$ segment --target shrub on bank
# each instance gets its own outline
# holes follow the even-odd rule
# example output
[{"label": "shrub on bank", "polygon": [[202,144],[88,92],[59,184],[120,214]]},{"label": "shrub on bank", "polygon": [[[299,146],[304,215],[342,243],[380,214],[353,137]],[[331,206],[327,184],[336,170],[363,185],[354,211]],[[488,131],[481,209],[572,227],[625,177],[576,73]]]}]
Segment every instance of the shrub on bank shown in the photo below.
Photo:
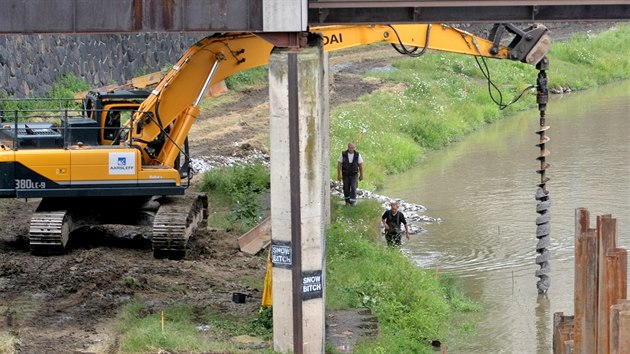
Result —
[{"label": "shrub on bank", "polygon": [[[430,52],[421,57],[412,59],[404,57],[395,61],[391,69],[372,72],[366,75],[382,79],[393,88],[361,97],[355,102],[336,107],[331,116],[331,161],[333,178],[336,172],[336,163],[339,153],[349,141],[355,142],[358,151],[363,153],[366,165],[364,181],[360,184],[362,188],[374,189],[383,184],[385,175],[402,172],[415,164],[426,151],[439,148],[459,140],[464,136],[515,111],[536,107],[533,93],[527,94],[517,103],[501,111],[489,95],[488,83],[482,74],[474,57],[450,53]],[[553,44],[550,54],[549,88],[569,87],[575,91],[614,81],[630,78],[630,26],[621,25],[616,29],[594,36],[586,34],[575,34],[570,40]],[[492,90],[494,99],[505,104],[529,86],[536,84],[537,70],[532,66],[507,60],[486,59],[492,81],[501,89],[503,99],[496,90]]]},{"label": "shrub on bank", "polygon": [[264,212],[261,199],[263,194],[269,190],[270,186],[270,177],[268,168],[261,164],[234,166],[212,170],[204,174],[200,186],[201,190],[209,193],[211,199],[216,201],[220,204],[227,204],[229,209],[223,211],[214,209],[213,212],[222,212],[217,217],[219,219],[224,219],[227,225],[236,223],[243,227],[243,231],[261,221],[264,217]]}]

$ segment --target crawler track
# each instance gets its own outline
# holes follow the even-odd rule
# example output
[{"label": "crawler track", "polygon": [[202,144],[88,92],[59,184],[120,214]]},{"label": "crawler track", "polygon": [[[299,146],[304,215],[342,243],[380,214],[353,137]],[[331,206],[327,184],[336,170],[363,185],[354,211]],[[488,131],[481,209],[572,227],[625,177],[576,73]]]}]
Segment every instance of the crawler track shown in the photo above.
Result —
[{"label": "crawler track", "polygon": [[163,198],[160,202],[161,204],[153,222],[152,247],[155,258],[182,259],[185,257],[187,244],[190,237],[197,228],[207,216],[207,197],[204,195],[191,193],[183,196],[172,196]]},{"label": "crawler track", "polygon": [[29,237],[30,250],[33,254],[40,255],[56,255],[64,253],[72,227],[72,219],[67,211],[55,211],[51,212],[45,211],[38,211],[33,214],[30,224]]}]

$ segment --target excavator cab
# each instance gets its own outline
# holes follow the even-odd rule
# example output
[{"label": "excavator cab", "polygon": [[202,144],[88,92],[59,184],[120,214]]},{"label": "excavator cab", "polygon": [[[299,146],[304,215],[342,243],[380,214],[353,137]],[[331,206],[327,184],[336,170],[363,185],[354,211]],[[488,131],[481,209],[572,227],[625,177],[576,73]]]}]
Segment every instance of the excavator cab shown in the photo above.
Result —
[{"label": "excavator cab", "polygon": [[108,105],[107,109],[102,112],[100,116],[100,128],[99,145],[112,145],[119,137],[124,135],[128,129],[124,128],[125,124],[131,120],[134,112],[137,110],[138,106],[130,106],[126,104],[116,103]]},{"label": "excavator cab", "polygon": [[130,120],[139,107],[141,102],[148,97],[149,92],[144,90],[117,90],[113,91],[91,91],[87,93],[82,103],[83,116],[89,118],[98,123],[99,128],[98,141],[98,145],[113,145],[115,141],[125,134],[124,125]]}]

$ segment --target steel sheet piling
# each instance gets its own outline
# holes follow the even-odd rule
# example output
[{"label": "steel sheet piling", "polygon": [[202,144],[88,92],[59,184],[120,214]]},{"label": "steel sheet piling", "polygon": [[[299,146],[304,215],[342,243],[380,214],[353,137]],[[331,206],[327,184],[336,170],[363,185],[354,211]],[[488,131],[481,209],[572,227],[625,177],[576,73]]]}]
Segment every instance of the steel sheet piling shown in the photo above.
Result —
[{"label": "steel sheet piling", "polygon": [[561,312],[557,312],[559,313],[554,313],[554,324],[553,345],[554,353],[559,354],[566,354],[573,353],[573,343],[574,333],[573,329],[574,321],[574,316],[566,316]]},{"label": "steel sheet piling", "polygon": [[630,354],[630,310],[626,311],[619,312],[619,354]]},{"label": "steel sheet piling", "polygon": [[575,353],[596,353],[597,323],[597,308],[598,282],[597,239],[595,230],[590,228],[590,215],[587,209],[579,208],[576,210],[575,237],[576,235],[575,257],[575,289],[574,312],[575,316],[574,325],[574,348]]},{"label": "steel sheet piling", "polygon": [[598,246],[599,284],[598,293],[598,316],[597,353],[602,354],[607,354],[609,351],[609,333],[608,329],[610,312],[610,307],[616,299],[611,298],[612,293],[608,288],[615,287],[611,274],[610,263],[606,260],[609,249],[616,249],[616,220],[610,215],[597,216]]},{"label": "steel sheet piling", "polygon": [[610,327],[609,344],[610,354],[619,354],[623,352],[620,346],[620,341],[623,337],[620,326],[620,313],[624,311],[630,311],[630,301],[623,299],[621,300],[617,300],[615,304],[611,306],[610,313],[610,318],[609,329]]},{"label": "steel sheet piling", "polygon": [[575,212],[575,262],[574,303],[575,319],[560,313],[554,313],[553,353],[606,354],[630,353],[630,300],[627,300],[628,274],[628,250],[616,247],[616,220],[610,215],[598,216],[595,230],[590,228],[590,215],[587,209],[579,208]]}]

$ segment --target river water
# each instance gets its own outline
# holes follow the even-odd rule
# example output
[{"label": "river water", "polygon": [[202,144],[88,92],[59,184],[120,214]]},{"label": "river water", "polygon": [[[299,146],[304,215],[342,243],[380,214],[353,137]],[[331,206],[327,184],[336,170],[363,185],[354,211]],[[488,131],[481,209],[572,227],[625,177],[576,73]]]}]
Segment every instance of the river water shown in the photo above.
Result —
[{"label": "river water", "polygon": [[381,193],[429,206],[428,215],[442,217],[443,223],[426,226],[428,232],[409,241],[405,247],[414,261],[421,267],[439,267],[441,272],[456,274],[460,279],[459,284],[466,294],[483,305],[483,311],[475,316],[479,322],[475,334],[449,342],[449,353],[551,353],[553,312],[560,311],[573,315],[574,249],[574,211],[578,206],[590,209],[593,225],[595,215],[610,214],[617,218],[618,244],[630,249],[630,81],[552,99],[548,106],[547,119],[551,140],[548,147],[551,151],[548,189],[552,198],[551,288],[546,296],[538,296],[536,288],[535,265],[535,204],[534,195],[539,176],[534,172],[538,167],[535,129],[538,124],[537,111],[526,111],[492,125],[443,150],[432,153],[413,170],[389,179]]}]

